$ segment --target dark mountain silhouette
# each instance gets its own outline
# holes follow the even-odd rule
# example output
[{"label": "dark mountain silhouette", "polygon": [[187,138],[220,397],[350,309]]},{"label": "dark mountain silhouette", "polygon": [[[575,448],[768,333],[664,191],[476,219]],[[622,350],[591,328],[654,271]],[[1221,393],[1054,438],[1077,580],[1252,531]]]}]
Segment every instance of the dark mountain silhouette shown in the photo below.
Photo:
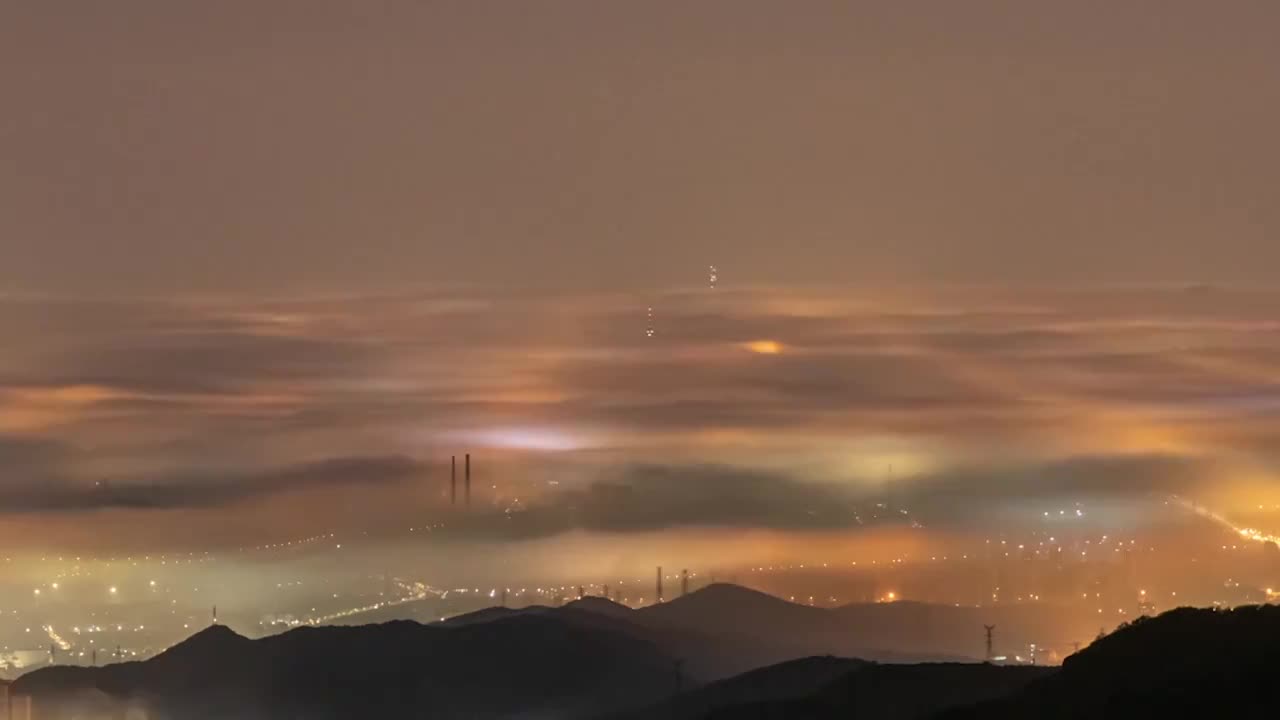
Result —
[{"label": "dark mountain silhouette", "polygon": [[811,695],[786,699],[770,699],[720,707],[702,716],[708,720],[762,720],[766,718],[782,720],[832,720],[847,718],[875,720],[911,720],[927,717],[949,707],[960,706],[1007,695],[1053,673],[1054,668],[947,663],[941,664],[890,665],[871,663],[857,667],[845,673]]},{"label": "dark mountain silhouette", "polygon": [[[695,623],[678,622],[668,623],[663,616],[629,608],[602,598],[588,597],[558,608],[533,606],[517,609],[490,608],[454,617],[439,623],[446,626],[463,626],[481,624],[518,616],[551,617],[578,628],[619,633],[659,648],[674,663],[680,662],[685,676],[693,683],[699,684],[733,676],[754,669],[813,654],[812,643],[777,640],[783,634],[773,631],[757,634],[743,633],[739,627],[732,632],[699,630]],[[733,604],[715,602],[727,611],[734,612]],[[770,622],[785,622],[783,614],[775,614]],[[779,599],[778,602],[784,608],[800,608]],[[690,602],[701,593],[688,596]],[[698,602],[694,606],[701,608],[704,603]]]},{"label": "dark mountain silhouette", "polygon": [[538,606],[516,609],[490,608],[445,620],[446,625],[475,624],[525,614],[546,614],[586,627],[605,627],[649,640],[666,650],[671,657],[686,660],[686,670],[695,680],[707,682],[793,659],[825,655],[860,658],[880,662],[948,662],[976,660],[984,654],[982,625],[998,625],[997,649],[1023,647],[1032,642],[1064,654],[1076,642],[1087,642],[1097,632],[1096,615],[1040,603],[993,608],[962,607],[905,602],[857,604],[834,608],[819,608],[797,604],[736,585],[715,584],[665,603],[633,610],[600,597],[586,597],[559,608]]},{"label": "dark mountain silhouette", "polygon": [[954,718],[1144,714],[1139,708],[1188,708],[1206,712],[1219,701],[1250,709],[1262,701],[1262,675],[1280,664],[1280,608],[1257,608],[1223,612],[1180,610],[1126,627],[1069,659],[1063,670],[950,663],[902,665],[831,657],[905,658],[913,655],[864,648],[905,647],[927,658],[933,642],[981,643],[981,619],[1039,621],[1043,608],[983,610],[902,603],[822,609],[798,605],[740,587],[716,585],[661,605],[635,611],[600,598],[587,598],[559,608],[490,609],[427,625],[406,621],[354,627],[307,627],[253,641],[219,625],[209,628],[148,661],[95,668],[55,667],[34,671],[14,682],[12,692],[32,696],[42,716],[75,715],[138,706],[155,720],[384,717],[482,718],[731,718],[924,717],[944,710]]},{"label": "dark mountain silhouette", "polygon": [[[452,618],[443,624],[463,625],[487,622],[516,615],[549,615],[580,627],[613,630],[654,644],[674,660],[682,660],[685,673],[696,682],[709,682],[794,659],[825,655],[861,658],[886,662],[950,661],[967,659],[964,655],[933,651],[924,643],[918,643],[913,652],[892,651],[894,630],[876,627],[875,645],[863,640],[872,628],[852,625],[839,611],[800,605],[734,584],[715,584],[665,603],[634,610],[599,597],[586,597],[559,608],[535,606],[514,610],[491,608]],[[896,629],[906,636],[915,620],[910,612],[898,614]],[[967,639],[970,646],[977,645],[970,626]]]},{"label": "dark mountain silhouette", "polygon": [[[1268,717],[1275,714],[1275,697],[1270,681],[1280,663],[1280,606],[1253,606],[1224,611],[1182,608],[1124,626],[1067,659],[1061,668],[1005,667],[982,664],[865,665],[856,667],[810,695],[721,705],[705,714],[707,720],[822,720],[851,717],[884,720],[931,717],[935,720],[1010,720],[1028,718],[1168,718]],[[766,668],[751,675],[766,678],[774,668]],[[682,698],[676,698],[668,706],[679,709]],[[736,688],[734,680],[719,685]]]},{"label": "dark mountain silhouette", "polygon": [[647,626],[694,630],[726,636],[746,636],[779,652],[777,661],[824,654],[885,662],[960,662],[980,659],[984,651],[982,625],[997,624],[1002,642],[1010,648],[1033,641],[1065,649],[1074,641],[1087,641],[1096,631],[1096,617],[1084,612],[1072,612],[1042,603],[993,608],[962,607],[905,602],[856,604],[833,608],[819,608],[801,605],[736,585],[716,584],[674,600],[635,611],[636,621]]},{"label": "dark mountain silhouette", "polygon": [[786,621],[794,630],[809,627],[822,627],[827,611],[793,603],[771,595],[733,584],[717,583],[665,603],[648,606],[636,612],[653,622],[671,627],[691,627],[741,630],[752,623],[764,621]]},{"label": "dark mountain silhouette", "polygon": [[1006,698],[946,713],[949,720],[1037,717],[1046,718],[1077,718],[1194,717],[1213,718],[1274,716],[1277,706],[1273,682],[1280,660],[1280,606],[1251,606],[1223,611],[1184,608],[1170,611],[1152,619],[1140,620],[1105,637],[1067,659],[1059,671]]},{"label": "dark mountain silhouette", "polygon": [[359,627],[302,628],[259,640],[244,639],[224,627],[211,627],[150,661],[93,668],[56,667],[37,671],[17,680],[13,691],[32,695],[40,714],[71,713],[88,693],[104,694],[121,703],[143,704],[153,719],[273,718],[430,717],[435,718],[584,717],[652,701],[674,691],[677,682],[672,661],[651,644],[621,633],[584,629],[550,616],[525,615],[459,627],[425,626],[410,621]]},{"label": "dark mountain silhouette", "polygon": [[824,657],[804,658],[754,670],[734,677],[708,684],[646,708],[621,714],[610,720],[677,720],[702,718],[714,710],[749,703],[787,700],[806,697],[817,692],[852,669],[866,665],[864,660]]},{"label": "dark mountain silhouette", "polygon": [[589,612],[599,615],[629,619],[635,611],[628,607],[599,596],[587,596],[567,604],[565,608],[572,610]]}]

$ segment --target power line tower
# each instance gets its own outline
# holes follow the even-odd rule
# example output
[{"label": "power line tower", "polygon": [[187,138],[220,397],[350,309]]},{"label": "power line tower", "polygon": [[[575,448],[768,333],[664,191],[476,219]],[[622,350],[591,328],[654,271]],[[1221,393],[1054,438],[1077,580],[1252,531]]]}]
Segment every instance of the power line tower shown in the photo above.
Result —
[{"label": "power line tower", "polygon": [[986,640],[985,638],[986,650],[986,662],[991,663],[993,660],[993,632],[995,628],[995,625],[984,625]]}]

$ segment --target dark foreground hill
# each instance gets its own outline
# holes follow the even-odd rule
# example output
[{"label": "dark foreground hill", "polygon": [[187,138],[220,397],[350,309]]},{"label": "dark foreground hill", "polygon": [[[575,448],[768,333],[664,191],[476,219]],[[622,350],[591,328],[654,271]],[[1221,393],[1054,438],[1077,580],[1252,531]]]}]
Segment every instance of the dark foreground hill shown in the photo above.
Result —
[{"label": "dark foreground hill", "polygon": [[648,702],[673,692],[676,682],[674,665],[652,645],[624,634],[578,628],[550,617],[523,616],[461,627],[425,626],[408,622],[359,627],[304,628],[258,640],[248,640],[219,625],[208,629],[149,661],[94,668],[59,667],[36,671],[16,681],[13,692],[32,696],[40,717],[67,717],[135,706],[145,708],[151,720],[387,718],[400,717],[461,718],[567,718],[591,716]]},{"label": "dark foreground hill", "polygon": [[931,718],[938,720],[1010,720],[1028,718],[1200,718],[1273,717],[1279,706],[1271,682],[1280,663],[1280,607],[1262,606],[1225,611],[1180,609],[1126,626],[1067,659],[1061,668],[1003,667],[975,664],[869,665],[856,667],[809,695],[721,705],[703,716],[709,720],[822,720],[845,718],[884,720]]},{"label": "dark foreground hill", "polygon": [[[603,717],[648,718],[925,718],[944,712],[948,718],[1094,717],[1229,716],[1269,708],[1268,680],[1280,663],[1280,607],[1245,608],[1232,611],[1179,610],[1123,628],[1068,659],[1062,670],[953,663],[893,664],[792,655],[814,646],[858,647],[865,618],[936,622],[940,612],[929,606],[824,610],[794,605],[741,588],[718,586],[657,607],[637,612],[596,598],[560,608],[487,611],[428,626],[406,621],[357,627],[302,628],[256,641],[221,626],[211,627],[149,661],[94,668],[55,667],[37,670],[13,682],[12,693],[33,697],[38,717],[126,717],[129,709],[142,708],[152,720],[380,718],[384,717],[573,719]],[[760,670],[712,683],[714,673],[736,664]],[[791,661],[760,668],[771,655]],[[876,638],[895,634],[881,628]]]},{"label": "dark foreground hill", "polygon": [[1181,608],[1121,629],[1067,659],[1059,671],[1003,699],[947,713],[948,720],[1004,718],[1210,718],[1275,717],[1280,705],[1275,689],[1275,676],[1280,667],[1280,606],[1249,606],[1226,611]]},{"label": "dark foreground hill", "polygon": [[798,659],[755,670],[696,688],[654,705],[621,714],[610,720],[695,720],[722,708],[750,703],[762,703],[806,697],[821,690],[838,678],[857,668],[867,665],[866,661],[823,656]]},{"label": "dark foreground hill", "polygon": [[929,717],[941,711],[1007,695],[1055,672],[1054,668],[979,664],[943,663],[939,664],[887,665],[873,663],[852,669],[831,680],[815,692],[805,696],[746,701],[741,703],[725,703],[700,716],[708,720],[833,720],[849,718],[876,720],[916,720]]}]

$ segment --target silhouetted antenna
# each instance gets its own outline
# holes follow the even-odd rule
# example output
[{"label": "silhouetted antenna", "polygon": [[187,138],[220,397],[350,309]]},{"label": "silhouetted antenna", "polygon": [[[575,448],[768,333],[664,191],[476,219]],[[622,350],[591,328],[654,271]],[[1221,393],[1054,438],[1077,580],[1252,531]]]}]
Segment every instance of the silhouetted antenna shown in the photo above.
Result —
[{"label": "silhouetted antenna", "polygon": [[465,483],[464,487],[465,497],[465,505],[469,508],[471,504],[471,470],[470,455],[468,452],[465,456]]},{"label": "silhouetted antenna", "polygon": [[212,605],[212,625],[218,625],[217,605]]},{"label": "silhouetted antenna", "polygon": [[456,505],[457,495],[456,459],[456,455],[451,457],[451,476],[450,497],[451,505]]},{"label": "silhouetted antenna", "polygon": [[91,651],[91,666],[96,667],[97,661],[97,649],[93,648]]},{"label": "silhouetted antenna", "polygon": [[584,590],[583,586],[578,586],[578,593],[577,598],[580,600],[584,598]]},{"label": "silhouetted antenna", "polygon": [[121,646],[117,645],[115,652],[115,657],[118,662],[122,659],[122,655]]},{"label": "silhouetted antenna", "polygon": [[662,567],[658,565],[656,576],[656,602],[660,603],[663,602],[663,574]]},{"label": "silhouetted antenna", "polygon": [[995,625],[984,625],[986,638],[986,662],[991,663],[994,657],[993,652],[993,632],[995,628]]},{"label": "silhouetted antenna", "polygon": [[56,646],[51,643],[49,647],[49,664],[52,665],[56,664]]},{"label": "silhouetted antenna", "polygon": [[681,595],[683,596],[688,594],[688,589],[689,573],[687,569],[683,569],[681,577]]}]

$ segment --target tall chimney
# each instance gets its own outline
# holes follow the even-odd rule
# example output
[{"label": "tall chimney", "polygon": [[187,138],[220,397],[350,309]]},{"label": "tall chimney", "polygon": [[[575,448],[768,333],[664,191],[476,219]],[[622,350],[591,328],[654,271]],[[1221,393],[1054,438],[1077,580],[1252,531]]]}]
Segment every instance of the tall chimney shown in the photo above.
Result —
[{"label": "tall chimney", "polygon": [[451,505],[456,505],[457,488],[456,467],[456,456],[451,456],[451,492],[450,496],[451,500]]},{"label": "tall chimney", "polygon": [[471,476],[470,455],[468,452],[465,456],[465,505],[469,508],[471,504]]}]

